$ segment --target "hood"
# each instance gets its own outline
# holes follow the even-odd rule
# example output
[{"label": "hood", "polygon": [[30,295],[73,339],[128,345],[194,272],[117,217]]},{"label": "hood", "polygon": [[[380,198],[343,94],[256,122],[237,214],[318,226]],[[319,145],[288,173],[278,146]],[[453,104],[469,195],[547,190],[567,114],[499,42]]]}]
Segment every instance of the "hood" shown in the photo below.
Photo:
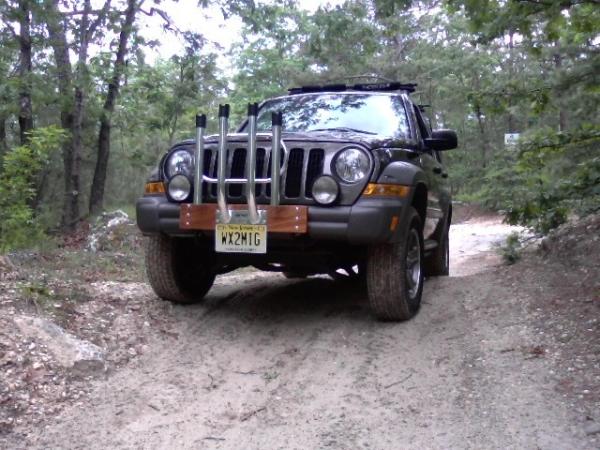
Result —
[{"label": "hood", "polygon": [[[390,147],[411,147],[412,143],[407,139],[394,138],[389,136],[371,135],[362,133],[331,130],[325,131],[299,132],[282,132],[282,140],[289,142],[311,142],[359,144],[370,149]],[[247,133],[229,133],[229,142],[247,142]],[[257,133],[257,142],[271,141],[271,133]],[[218,141],[218,135],[210,135],[205,137],[205,144],[216,144]],[[193,144],[195,140],[189,139],[175,145],[189,144]]]}]

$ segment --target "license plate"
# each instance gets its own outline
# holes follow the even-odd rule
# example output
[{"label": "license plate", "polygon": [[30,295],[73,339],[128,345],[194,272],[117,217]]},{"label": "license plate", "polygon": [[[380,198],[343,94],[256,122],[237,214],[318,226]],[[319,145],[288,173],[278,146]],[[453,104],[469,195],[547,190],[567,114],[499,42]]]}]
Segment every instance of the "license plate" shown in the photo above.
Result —
[{"label": "license plate", "polygon": [[267,225],[237,224],[216,224],[215,233],[215,251],[223,253],[266,253],[267,233]]}]

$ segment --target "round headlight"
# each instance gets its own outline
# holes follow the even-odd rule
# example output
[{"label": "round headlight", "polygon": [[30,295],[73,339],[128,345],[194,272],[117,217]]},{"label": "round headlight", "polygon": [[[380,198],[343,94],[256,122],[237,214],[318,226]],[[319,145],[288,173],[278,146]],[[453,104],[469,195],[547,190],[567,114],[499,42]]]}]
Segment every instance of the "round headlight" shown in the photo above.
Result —
[{"label": "round headlight", "polygon": [[334,162],[336,174],[344,181],[349,183],[353,183],[361,180],[368,176],[370,165],[369,158],[362,150],[355,148],[348,148],[337,155]]},{"label": "round headlight", "polygon": [[314,181],[312,188],[312,193],[313,197],[319,204],[328,205],[332,203],[337,199],[339,192],[339,188],[338,184],[333,177],[325,175],[326,176],[321,176]]},{"label": "round headlight", "polygon": [[189,196],[191,192],[191,183],[187,177],[183,175],[176,175],[169,181],[168,188],[168,193],[171,198],[176,201],[180,202],[186,200]]},{"label": "round headlight", "polygon": [[168,158],[165,165],[165,171],[168,179],[178,174],[191,175],[193,170],[193,157],[188,151],[184,150],[177,150],[172,153]]}]

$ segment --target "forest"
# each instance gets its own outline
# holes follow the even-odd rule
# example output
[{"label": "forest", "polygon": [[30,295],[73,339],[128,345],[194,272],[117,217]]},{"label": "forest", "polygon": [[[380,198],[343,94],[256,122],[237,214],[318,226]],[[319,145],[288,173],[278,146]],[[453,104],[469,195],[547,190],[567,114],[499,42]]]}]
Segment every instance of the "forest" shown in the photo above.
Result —
[{"label": "forest", "polygon": [[[201,21],[194,32],[180,30],[160,0],[0,0],[0,253],[47,242],[46,237],[68,232],[107,209],[120,208],[131,211],[151,168],[171,144],[194,135],[194,114],[206,111],[213,129],[218,103],[231,103],[235,119],[240,122],[247,103],[284,93],[296,85],[336,82],[357,76],[375,76],[419,84],[414,97],[424,106],[434,128],[455,128],[459,136],[459,148],[445,154],[455,199],[502,211],[510,223],[526,225],[544,234],[574,215],[583,216],[600,210],[600,0],[353,0],[306,10],[301,1],[199,0],[198,9],[215,8],[225,17],[237,17],[243,25],[239,38],[231,48],[221,45],[219,33],[204,34]],[[164,33],[176,34],[186,42],[184,50],[160,59],[148,59],[148,51],[160,43],[145,37],[139,24],[148,15],[160,19]],[[517,142],[506,142],[506,134],[519,134]]]}]

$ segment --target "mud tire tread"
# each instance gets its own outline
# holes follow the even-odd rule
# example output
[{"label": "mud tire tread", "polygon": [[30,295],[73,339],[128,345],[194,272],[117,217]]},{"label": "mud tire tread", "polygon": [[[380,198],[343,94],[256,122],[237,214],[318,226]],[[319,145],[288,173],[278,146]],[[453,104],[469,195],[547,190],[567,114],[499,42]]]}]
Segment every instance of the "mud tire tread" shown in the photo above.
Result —
[{"label": "mud tire tread", "polygon": [[[404,255],[407,243],[405,237],[400,242],[375,245],[370,247],[368,252],[366,276],[367,282],[368,296],[372,311],[379,320],[390,321],[403,321],[412,318],[419,309],[423,283],[423,271],[421,271],[421,285],[413,304],[409,302],[406,283],[405,270],[406,261]],[[421,261],[423,261],[423,250],[422,227],[420,217],[416,210],[411,207],[401,235],[406,237],[410,229],[414,226],[418,228],[421,241]]]},{"label": "mud tire tread", "polygon": [[185,253],[181,251],[182,245],[177,239],[162,235],[147,237],[145,256],[145,264],[147,276],[150,284],[154,291],[161,299],[175,303],[188,304],[197,303],[201,301],[212,286],[214,282],[215,275],[205,269],[200,269],[194,280],[186,280],[182,273],[181,269],[185,263]]}]

